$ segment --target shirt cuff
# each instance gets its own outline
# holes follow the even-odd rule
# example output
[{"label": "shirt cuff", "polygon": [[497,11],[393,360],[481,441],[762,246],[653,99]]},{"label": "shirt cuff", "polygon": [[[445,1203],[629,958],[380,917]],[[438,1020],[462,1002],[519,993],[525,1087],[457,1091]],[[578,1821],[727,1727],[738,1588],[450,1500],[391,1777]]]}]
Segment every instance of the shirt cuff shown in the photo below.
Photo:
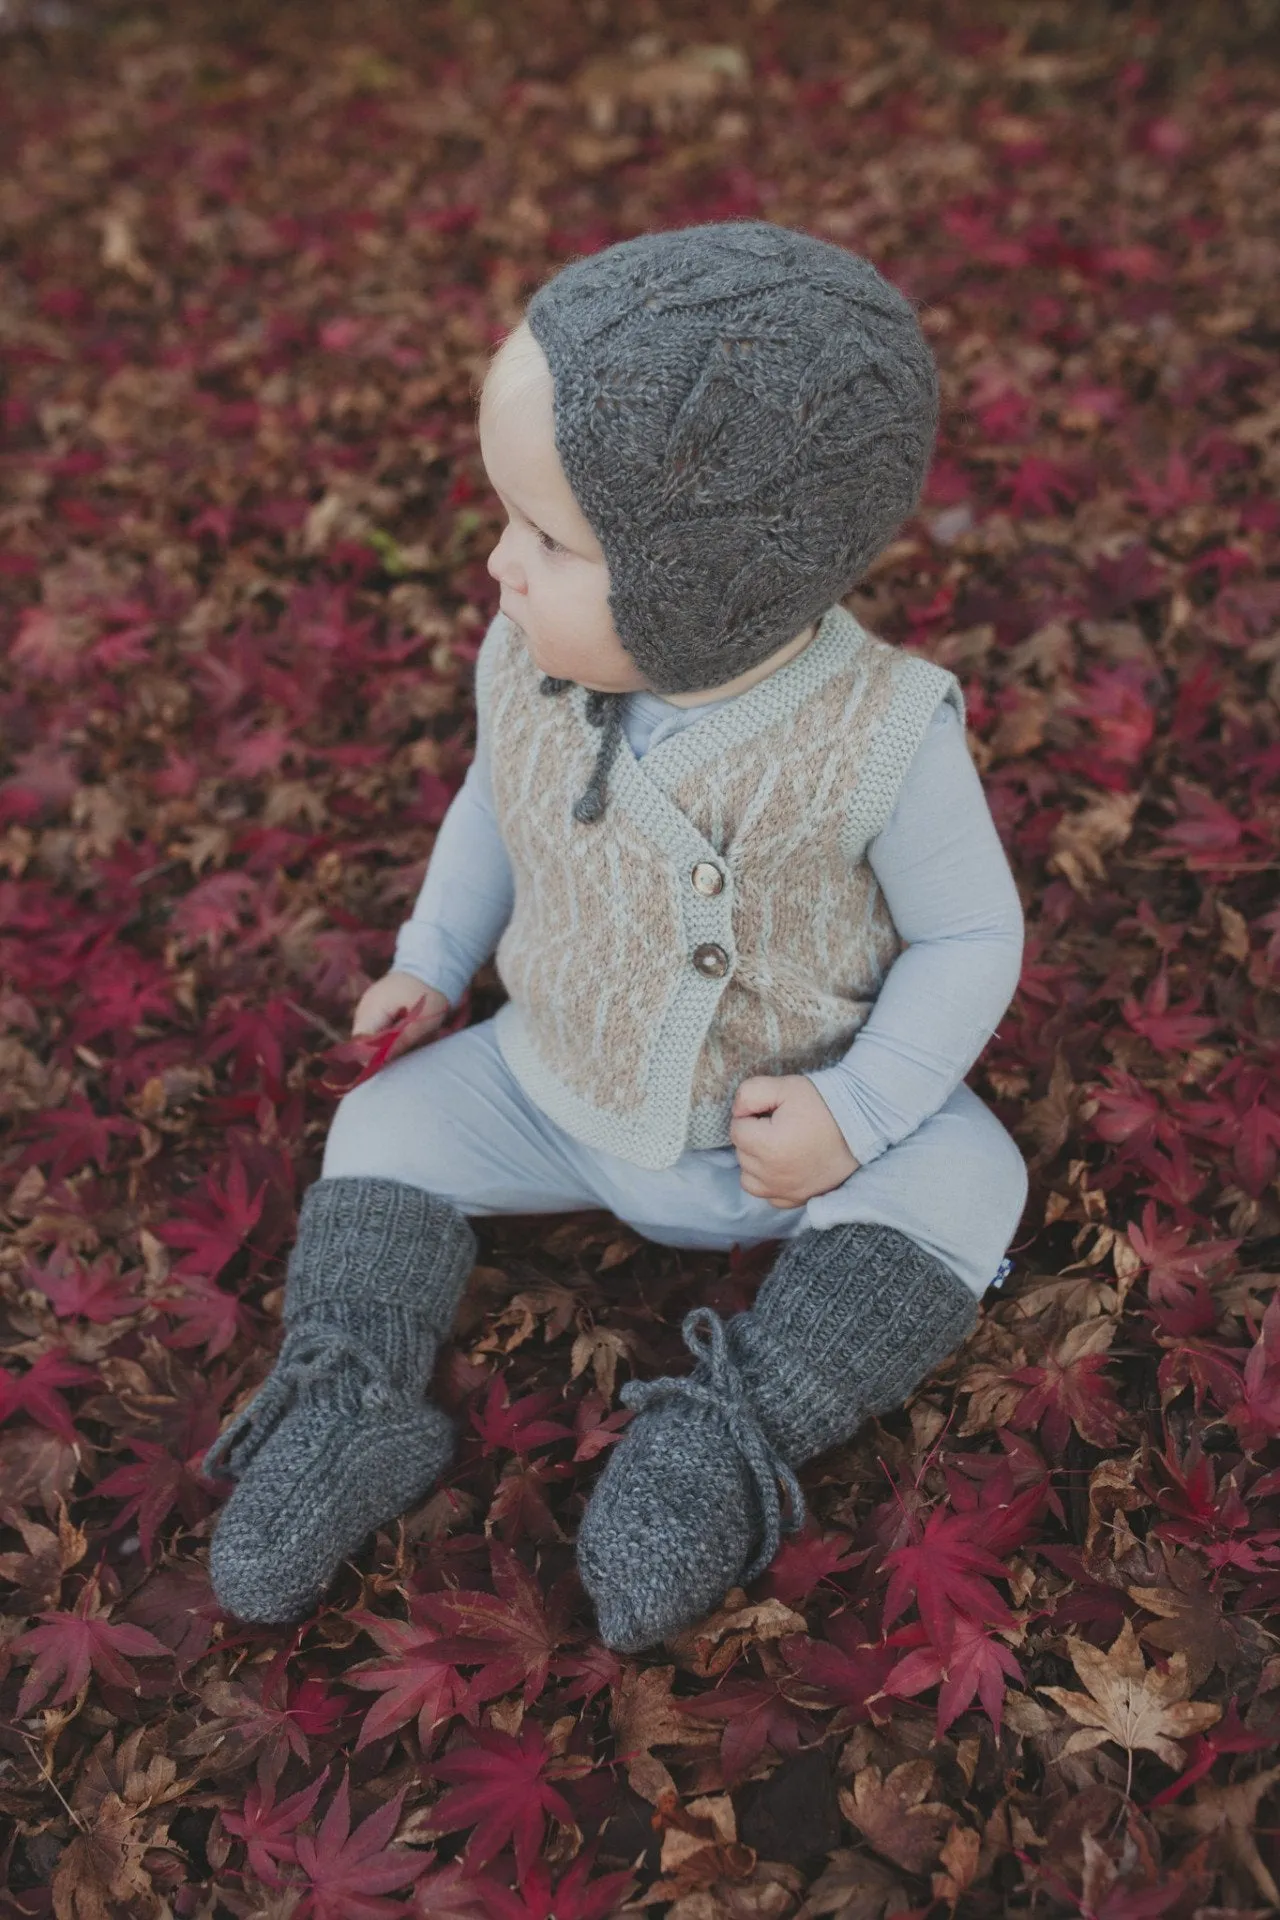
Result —
[{"label": "shirt cuff", "polygon": [[406,973],[445,994],[452,1009],[460,1001],[468,986],[475,970],[454,952],[444,935],[434,928],[410,921],[402,926],[397,936],[392,970]]},{"label": "shirt cuff", "polygon": [[842,1063],[829,1068],[807,1072],[803,1075],[816,1087],[832,1114],[849,1150],[861,1167],[869,1164],[887,1150],[890,1142],[871,1126],[850,1089],[847,1072]]}]

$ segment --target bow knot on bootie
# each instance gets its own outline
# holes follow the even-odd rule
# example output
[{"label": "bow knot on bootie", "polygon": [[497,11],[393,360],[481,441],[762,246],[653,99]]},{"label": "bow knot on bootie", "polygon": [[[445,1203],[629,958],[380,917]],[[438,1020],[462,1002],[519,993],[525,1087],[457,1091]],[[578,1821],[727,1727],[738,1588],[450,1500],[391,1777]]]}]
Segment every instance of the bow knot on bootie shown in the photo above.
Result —
[{"label": "bow knot on bootie", "polygon": [[[790,1465],[765,1434],[732,1351],[724,1325],[715,1310],[703,1305],[689,1311],[682,1324],[682,1338],[700,1363],[690,1376],[628,1381],[618,1392],[621,1403],[639,1412],[653,1405],[681,1399],[707,1407],[720,1416],[744,1460],[759,1499],[764,1531],[760,1547],[740,1578],[747,1585],[775,1558],[782,1534],[800,1530],[807,1515],[802,1487]],[[788,1495],[789,1513],[784,1516],[779,1496],[779,1481]]]},{"label": "bow knot on bootie", "polygon": [[202,1469],[206,1476],[215,1470],[241,1475],[297,1399],[301,1389],[308,1381],[343,1370],[360,1385],[362,1407],[371,1411],[387,1410],[397,1398],[388,1385],[386,1361],[368,1346],[340,1328],[317,1324],[297,1326],[287,1334],[273,1368],[255,1396],[246,1404],[206,1451]]}]

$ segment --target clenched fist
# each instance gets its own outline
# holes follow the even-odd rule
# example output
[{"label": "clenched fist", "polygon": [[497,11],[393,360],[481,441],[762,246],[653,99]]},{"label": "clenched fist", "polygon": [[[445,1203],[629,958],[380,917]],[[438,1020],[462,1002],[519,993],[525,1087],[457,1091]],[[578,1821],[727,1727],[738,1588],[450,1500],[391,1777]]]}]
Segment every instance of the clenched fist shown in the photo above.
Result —
[{"label": "clenched fist", "polygon": [[353,1016],[352,1037],[376,1033],[405,1014],[417,1009],[413,1018],[388,1053],[384,1066],[418,1046],[436,1031],[448,1014],[449,1002],[442,992],[403,972],[393,971],[370,985],[361,998]]},{"label": "clenched fist", "polygon": [[810,1080],[801,1075],[753,1076],[740,1083],[733,1103],[730,1135],[740,1163],[742,1189],[780,1209],[793,1208],[839,1185],[859,1168],[822,1096]]}]

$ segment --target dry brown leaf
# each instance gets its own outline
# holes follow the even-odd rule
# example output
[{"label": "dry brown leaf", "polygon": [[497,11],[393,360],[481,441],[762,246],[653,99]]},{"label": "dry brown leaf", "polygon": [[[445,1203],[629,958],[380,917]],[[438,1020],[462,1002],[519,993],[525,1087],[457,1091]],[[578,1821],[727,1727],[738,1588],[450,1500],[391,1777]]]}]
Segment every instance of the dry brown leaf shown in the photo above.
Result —
[{"label": "dry brown leaf", "polygon": [[1158,1826],[1218,1838],[1230,1857],[1251,1876],[1263,1898],[1280,1910],[1280,1888],[1258,1853],[1254,1837],[1259,1802],[1280,1778],[1280,1765],[1233,1785],[1219,1787],[1202,1781],[1196,1785],[1194,1805],[1157,1809],[1154,1816]]},{"label": "dry brown leaf", "polygon": [[902,1763],[883,1778],[878,1767],[870,1765],[857,1772],[851,1788],[840,1788],[839,1805],[846,1818],[863,1833],[875,1850],[909,1872],[924,1872],[938,1856],[943,1828],[952,1822],[950,1810],[942,1803],[924,1799],[934,1780],[934,1764],[923,1758]]},{"label": "dry brown leaf", "polygon": [[626,1768],[631,1788],[655,1806],[665,1793],[677,1794],[675,1784],[666,1767],[651,1751],[654,1746],[717,1747],[722,1737],[720,1729],[686,1716],[670,1690],[675,1666],[641,1668],[625,1662],[622,1675],[611,1691],[611,1725],[617,1748],[617,1757]]},{"label": "dry brown leaf", "polygon": [[115,1794],[105,1796],[90,1823],[69,1844],[57,1864],[51,1885],[55,1920],[115,1920],[122,1908],[138,1920],[159,1920],[171,1910],[156,1891],[142,1863],[144,1854],[167,1837],[167,1829],[142,1820]]},{"label": "dry brown leaf", "polygon": [[1176,1742],[1213,1724],[1221,1717],[1221,1707],[1211,1702],[1190,1702],[1186,1657],[1175,1653],[1167,1675],[1147,1668],[1131,1622],[1127,1620],[1112,1647],[1105,1653],[1074,1637],[1069,1643],[1072,1663],[1088,1694],[1058,1687],[1037,1687],[1080,1723],[1082,1731],[1071,1736],[1063,1748],[1063,1753],[1084,1752],[1110,1739],[1131,1754],[1140,1748],[1153,1751],[1170,1766],[1180,1769],[1186,1756]]},{"label": "dry brown leaf", "polygon": [[1049,869],[1063,874],[1075,891],[1087,897],[1091,891],[1090,880],[1104,880],[1107,870],[1106,857],[1125,843],[1131,833],[1133,818],[1142,799],[1141,790],[1128,793],[1114,792],[1103,794],[1078,813],[1064,815],[1053,830],[1051,851],[1046,863]]},{"label": "dry brown leaf", "polygon": [[808,1633],[807,1617],[774,1598],[749,1603],[742,1587],[731,1588],[720,1608],[681,1633],[670,1637],[665,1643],[686,1670],[703,1678],[713,1677],[735,1663],[748,1646],[781,1638],[790,1633]]},{"label": "dry brown leaf", "polygon": [[955,1905],[972,1884],[977,1874],[981,1850],[981,1838],[975,1829],[953,1823],[948,1833],[940,1854],[941,1871],[935,1871],[931,1877],[934,1898],[948,1901],[954,1911]]},{"label": "dry brown leaf", "polygon": [[911,1904],[908,1891],[895,1871],[872,1855],[853,1848],[839,1848],[830,1854],[826,1867],[808,1890],[802,1911],[804,1917],[838,1914],[838,1920],[882,1920],[882,1916],[899,1912]]},{"label": "dry brown leaf", "polygon": [[570,1364],[570,1376],[575,1379],[590,1364],[597,1387],[607,1406],[612,1405],[618,1364],[621,1359],[633,1365],[635,1354],[635,1341],[623,1330],[598,1324],[577,1334],[572,1346]]},{"label": "dry brown leaf", "polygon": [[1128,1595],[1146,1610],[1161,1616],[1141,1630],[1139,1639],[1164,1653],[1185,1655],[1190,1689],[1200,1686],[1216,1664],[1227,1676],[1251,1657],[1261,1666],[1275,1644],[1274,1638],[1245,1614],[1233,1618],[1224,1611],[1221,1596],[1211,1587],[1200,1562],[1189,1552],[1167,1558],[1170,1585],[1129,1585]]}]

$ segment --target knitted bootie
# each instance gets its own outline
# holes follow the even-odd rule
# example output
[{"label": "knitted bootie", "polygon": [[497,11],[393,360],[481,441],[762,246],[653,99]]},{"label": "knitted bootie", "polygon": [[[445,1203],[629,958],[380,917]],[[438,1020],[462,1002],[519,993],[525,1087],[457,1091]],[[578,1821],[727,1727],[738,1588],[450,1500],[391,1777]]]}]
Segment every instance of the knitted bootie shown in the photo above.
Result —
[{"label": "knitted bootie", "polygon": [[[635,1653],[703,1619],[733,1584],[747,1585],[774,1559],[782,1533],[799,1530],[807,1514],[794,1468],[850,1437],[870,1414],[890,1410],[969,1334],[977,1319],[976,1297],[952,1270],[899,1230],[880,1224],[850,1223],[805,1231],[785,1244],[751,1308],[722,1325],[712,1308],[696,1308],[684,1319],[682,1337],[700,1359],[690,1375],[626,1383],[618,1398],[638,1411],[607,1459],[579,1525],[576,1550],[580,1577],[595,1606],[601,1640],[615,1650]],[[790,1512],[782,1515],[777,1482],[789,1495]]]},{"label": "knitted bootie", "polygon": [[205,1453],[204,1472],[220,1469],[238,1480],[213,1534],[208,1565],[219,1606],[246,1621],[281,1622],[308,1615],[342,1562],[376,1527],[406,1511],[440,1476],[455,1455],[457,1423],[426,1398],[440,1339],[448,1334],[478,1246],[467,1217],[441,1196],[395,1180],[356,1175],[319,1179],[305,1193],[287,1273],[283,1315],[288,1331],[270,1376]]}]

